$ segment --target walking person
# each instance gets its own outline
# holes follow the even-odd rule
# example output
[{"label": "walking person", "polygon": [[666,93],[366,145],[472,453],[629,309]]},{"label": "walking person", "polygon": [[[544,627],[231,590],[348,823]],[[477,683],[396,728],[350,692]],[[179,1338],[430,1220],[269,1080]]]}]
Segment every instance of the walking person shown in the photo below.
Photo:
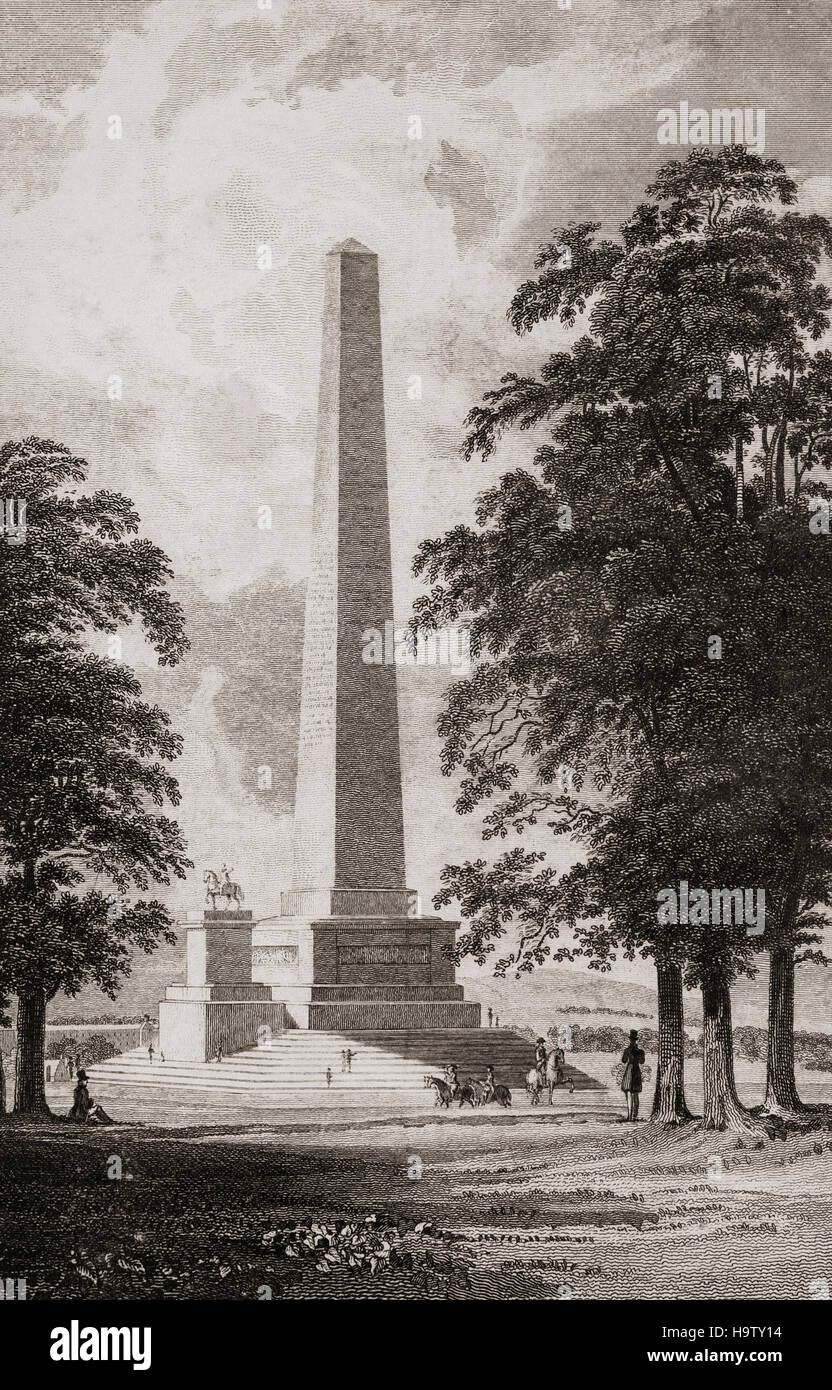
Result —
[{"label": "walking person", "polygon": [[351,1071],[351,1065],[354,1055],[355,1055],[349,1047],[345,1053],[346,1069],[349,1074]]},{"label": "walking person", "polygon": [[150,1065],[154,1064],[153,1063],[154,1053],[154,1048],[152,1042],[148,1045],[148,1056]]},{"label": "walking person", "polygon": [[331,1087],[333,1076],[332,1069],[328,1066],[325,1073],[327,1088]]},{"label": "walking person", "polygon": [[487,1010],[487,1020],[488,1026],[490,1029],[493,1025],[493,1009],[489,1006]]},{"label": "walking person", "polygon": [[621,1057],[625,1067],[620,1087],[627,1097],[627,1113],[626,1122],[636,1122],[638,1117],[639,1099],[642,1088],[642,1073],[641,1068],[645,1060],[644,1051],[637,1046],[638,1030],[631,1030],[629,1036],[630,1040]]},{"label": "walking person", "polygon": [[341,1069],[342,1073],[347,1071],[347,1055],[346,1050],[341,1050]]},{"label": "walking person", "polygon": [[221,1064],[223,1060],[223,1051],[221,1043],[217,1048],[215,1060],[217,1064]]}]

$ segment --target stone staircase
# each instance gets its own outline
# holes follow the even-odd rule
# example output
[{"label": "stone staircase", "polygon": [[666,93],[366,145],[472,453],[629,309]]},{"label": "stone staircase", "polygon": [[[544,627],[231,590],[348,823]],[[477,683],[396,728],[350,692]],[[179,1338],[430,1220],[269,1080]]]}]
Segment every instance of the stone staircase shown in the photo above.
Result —
[{"label": "stone staircase", "polygon": [[[525,1077],[533,1062],[533,1048],[527,1040],[503,1029],[469,1029],[341,1033],[293,1029],[271,1039],[269,1044],[233,1054],[219,1063],[159,1061],[158,1054],[151,1066],[145,1050],[134,1050],[88,1068],[90,1092],[95,1095],[96,1087],[109,1093],[116,1087],[185,1088],[218,1093],[257,1093],[261,1098],[312,1093],[342,1094],[356,1092],[395,1096],[424,1094],[424,1075],[440,1075],[446,1065],[456,1063],[460,1079],[484,1078],[487,1065],[493,1065],[497,1082],[508,1086],[514,1093],[525,1092]],[[574,1082],[575,1091],[602,1091],[600,1082],[566,1064],[565,1075]],[[352,1051],[349,1071],[345,1070],[341,1054]],[[332,1070],[331,1086],[327,1087],[326,1068]],[[559,1090],[568,1093],[568,1084]]]}]

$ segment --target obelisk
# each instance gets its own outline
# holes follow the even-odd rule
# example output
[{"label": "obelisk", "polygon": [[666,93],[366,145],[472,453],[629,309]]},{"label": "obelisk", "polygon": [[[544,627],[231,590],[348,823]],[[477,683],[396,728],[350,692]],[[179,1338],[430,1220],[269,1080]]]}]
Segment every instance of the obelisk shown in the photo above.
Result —
[{"label": "obelisk", "polygon": [[346,241],[327,256],[314,494],[312,562],[306,605],[296,797],[292,887],[280,893],[280,911],[253,922],[249,910],[206,910],[182,924],[187,934],[187,984],[170,986],[159,1010],[166,1055],[179,1060],[200,1060],[253,1047],[262,1035],[296,1027],[334,1034],[370,1033],[373,1045],[383,1047],[386,1036],[417,1030],[478,1029],[480,1005],[465,1000],[450,957],[457,923],[419,914],[418,896],[406,888],[401,770],[395,661],[364,661],[368,632],[388,633],[393,617],[393,603],[378,266],[376,255],[355,241]]},{"label": "obelisk", "polygon": [[393,616],[393,601],[377,255],[352,239],[333,249],[327,256],[314,501],[312,568],[307,592],[294,836],[293,885],[296,891],[325,889],[405,889],[404,834],[395,664],[370,664],[363,660],[367,630],[383,632]]},{"label": "obelisk", "polygon": [[465,1001],[448,954],[457,924],[419,914],[418,896],[406,888],[401,772],[395,662],[365,660],[369,632],[387,633],[393,618],[393,602],[378,262],[375,254],[352,239],[339,245],[327,256],[314,495],[312,565],[307,594],[296,793],[292,888],[281,893],[280,914],[259,920],[252,937],[252,981],[270,986],[274,1002],[284,1002],[293,1026],[335,1032],[479,1027],[479,1006]]}]

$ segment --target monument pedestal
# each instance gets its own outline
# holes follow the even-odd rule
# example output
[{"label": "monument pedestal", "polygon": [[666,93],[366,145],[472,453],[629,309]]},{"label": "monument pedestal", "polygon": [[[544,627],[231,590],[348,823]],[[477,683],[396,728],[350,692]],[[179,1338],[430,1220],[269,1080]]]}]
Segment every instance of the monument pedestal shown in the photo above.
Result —
[{"label": "monument pedestal", "polygon": [[[418,896],[408,890],[334,890],[296,891],[281,894],[281,915],[259,921],[252,934],[252,980],[272,988],[273,997],[284,1001],[291,1023],[296,1027],[327,1031],[477,1028],[480,1024],[480,1006],[464,1000],[462,987],[455,983],[454,968],[442,949],[453,944],[457,924],[418,915]],[[312,912],[329,909],[325,915]]]},{"label": "monument pedestal", "polygon": [[194,920],[181,924],[186,930],[186,984],[167,986],[166,997],[159,1005],[160,1049],[169,1061],[211,1061],[220,1049],[224,1054],[243,1050],[286,1029],[289,1022],[286,1008],[265,985],[253,982],[251,976],[253,922],[251,911],[229,909],[207,912]]}]

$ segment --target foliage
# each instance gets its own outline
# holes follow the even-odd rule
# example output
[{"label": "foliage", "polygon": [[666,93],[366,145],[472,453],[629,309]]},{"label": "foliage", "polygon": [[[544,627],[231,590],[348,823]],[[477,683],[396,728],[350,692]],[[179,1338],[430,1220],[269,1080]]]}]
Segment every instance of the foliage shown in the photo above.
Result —
[{"label": "foliage", "polygon": [[[536,377],[509,374],[470,412],[464,453],[488,458],[508,430],[529,431],[536,443],[531,467],[514,468],[478,497],[475,522],[423,543],[413,566],[431,588],[414,607],[414,629],[463,623],[470,631],[474,670],[449,688],[439,724],[443,772],[460,777],[457,810],[480,815],[484,841],[525,835],[531,845],[445,867],[437,907],[457,901],[467,925],[455,953],[517,973],[582,952],[596,970],[607,971],[614,955],[658,957],[685,970],[687,986],[754,973],[758,954],[782,937],[817,961],[823,910],[832,898],[832,650],[832,547],[809,528],[812,513],[798,480],[824,458],[832,422],[832,367],[810,348],[829,325],[830,295],[817,270],[832,247],[832,224],[791,211],[797,189],[781,165],[734,146],[665,165],[615,243],[597,241],[595,224],[559,229],[537,257],[537,276],[520,287],[508,315],[519,333],[557,319],[576,333],[568,349],[549,354]],[[682,878],[707,890],[742,882],[766,888],[766,931],[759,938],[732,928],[659,928],[656,895]],[[579,848],[579,862],[560,876],[546,858],[546,836],[568,836]],[[796,482],[787,496],[784,468],[793,459]],[[824,482],[811,481],[814,496],[831,496]],[[720,659],[710,659],[713,636],[721,641]]]}]

